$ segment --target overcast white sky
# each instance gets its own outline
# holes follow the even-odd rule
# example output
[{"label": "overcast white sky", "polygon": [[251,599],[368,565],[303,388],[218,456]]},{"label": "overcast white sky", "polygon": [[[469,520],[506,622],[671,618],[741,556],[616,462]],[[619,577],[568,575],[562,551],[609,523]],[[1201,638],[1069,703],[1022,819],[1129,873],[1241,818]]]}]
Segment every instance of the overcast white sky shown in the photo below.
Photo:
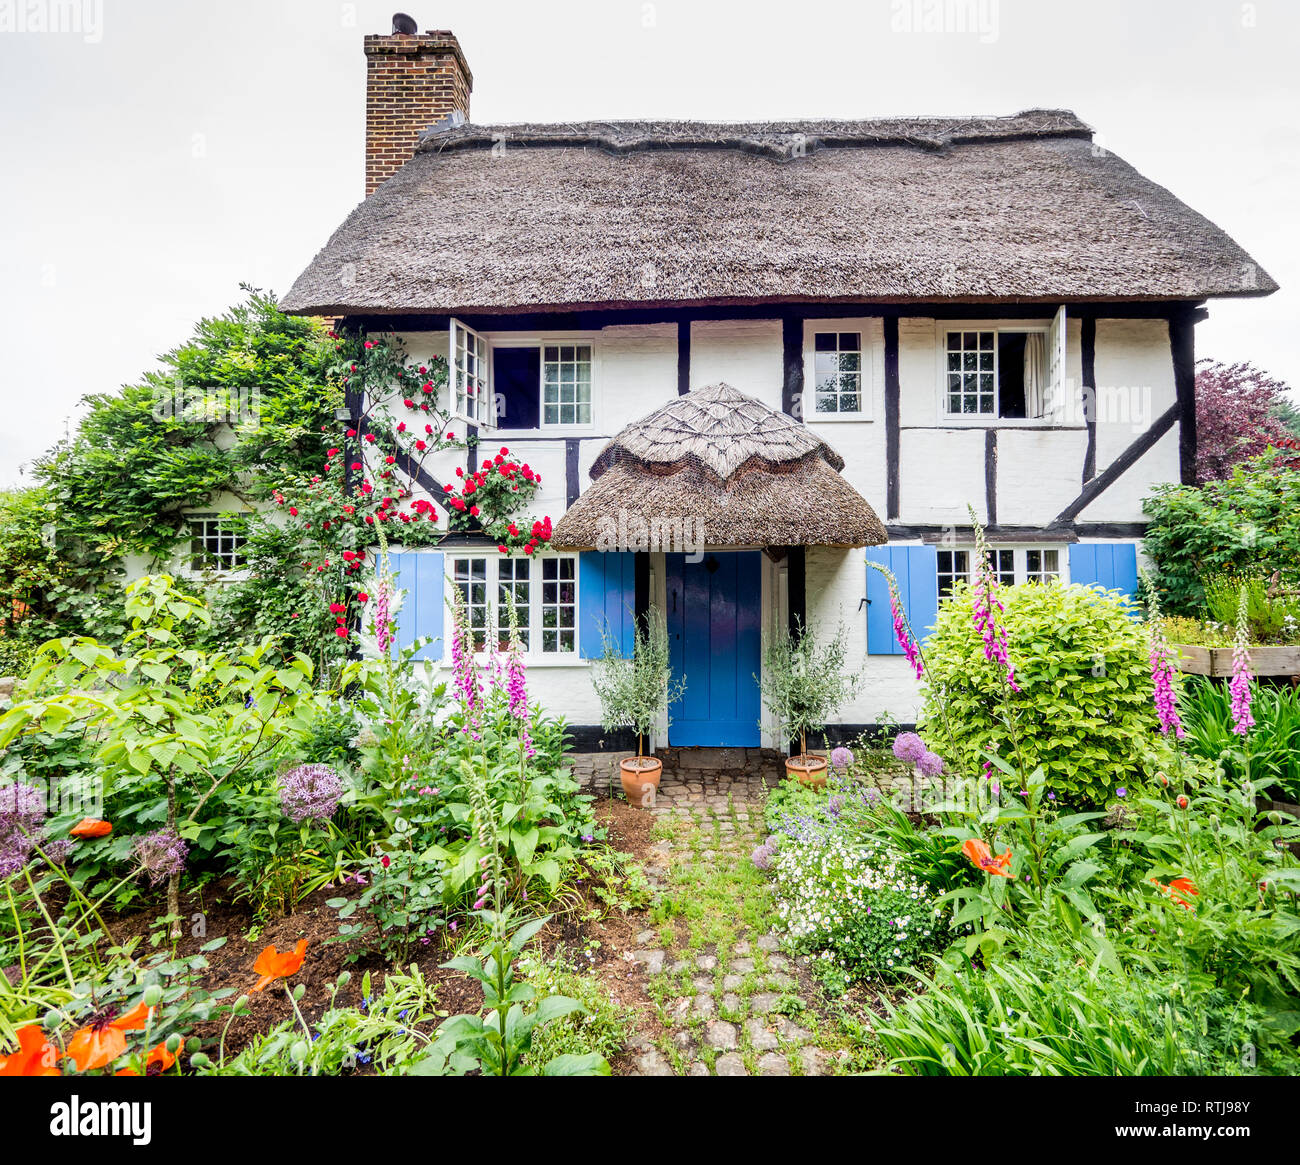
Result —
[{"label": "overcast white sky", "polygon": [[[0,0],[0,326],[3,330],[5,420],[0,427],[0,487],[21,483],[21,468],[62,434],[82,395],[134,382],[203,315],[218,313],[238,298],[241,279],[282,293],[362,195],[364,33],[388,32],[395,0]],[[712,0],[400,1],[423,27],[455,31],[475,76],[472,116],[477,122],[652,117],[725,120],[937,114],[1004,114],[1035,106],[1071,108],[1097,129],[1103,144],[1229,231],[1284,287],[1265,300],[1213,301],[1210,320],[1197,329],[1198,355],[1251,360],[1300,387],[1300,335],[1295,327],[1300,280],[1297,193],[1300,188],[1300,4],[1293,0],[976,0],[982,31],[899,32],[900,8],[922,13],[944,0],[801,0],[793,4]],[[81,12],[81,27],[58,33],[31,30],[56,10]]]}]

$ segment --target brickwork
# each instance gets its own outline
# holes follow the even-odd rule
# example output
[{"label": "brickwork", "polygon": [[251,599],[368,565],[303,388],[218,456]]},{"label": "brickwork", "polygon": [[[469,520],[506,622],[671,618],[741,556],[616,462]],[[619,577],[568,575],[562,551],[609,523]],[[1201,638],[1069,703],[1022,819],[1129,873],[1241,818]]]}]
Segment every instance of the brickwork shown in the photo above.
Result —
[{"label": "brickwork", "polygon": [[420,133],[456,111],[468,118],[473,78],[455,35],[447,31],[431,31],[415,35],[365,36],[364,47],[367,63],[365,189],[367,197],[413,156]]}]

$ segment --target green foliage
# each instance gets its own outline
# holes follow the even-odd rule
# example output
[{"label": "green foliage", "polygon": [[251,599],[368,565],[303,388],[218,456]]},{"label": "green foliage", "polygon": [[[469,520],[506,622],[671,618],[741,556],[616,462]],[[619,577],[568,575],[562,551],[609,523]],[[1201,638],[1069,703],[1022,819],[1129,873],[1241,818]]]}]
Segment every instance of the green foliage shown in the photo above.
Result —
[{"label": "green foliage", "polygon": [[1251,778],[1282,793],[1285,800],[1300,801],[1300,689],[1252,684],[1251,713],[1256,725],[1243,737],[1235,732],[1230,693],[1226,685],[1198,676],[1188,678],[1183,687],[1180,711],[1186,735],[1185,744],[1190,752],[1211,761],[1220,761],[1233,779]]},{"label": "green foliage", "polygon": [[1300,469],[1288,468],[1282,457],[1275,451],[1236,466],[1230,477],[1198,487],[1175,485],[1158,486],[1155,495],[1142,505],[1150,520],[1144,535],[1144,550],[1156,566],[1162,606],[1171,614],[1194,614],[1204,600],[1203,580],[1214,575],[1268,576],[1277,569],[1292,586],[1300,576],[1296,547],[1300,545]]},{"label": "green foliage", "polygon": [[1018,748],[1019,763],[1026,772],[1041,765],[1046,770],[1049,787],[1075,804],[1102,804],[1115,788],[1137,778],[1155,720],[1146,634],[1122,598],[1090,587],[1029,584],[1000,589],[1010,653],[1021,692],[1009,695],[1012,722],[1005,720],[1002,692],[1006,682],[1002,669],[984,659],[980,637],[972,631],[973,592],[963,584],[940,607],[935,629],[926,646],[924,723],[943,743],[944,760],[966,774],[978,771],[990,751],[1009,757]]},{"label": "green foliage", "polygon": [[631,658],[625,656],[606,622],[601,628],[602,656],[592,664],[591,678],[602,708],[602,725],[608,732],[620,727],[630,727],[637,735],[639,756],[643,739],[654,730],[656,723],[667,716],[668,707],[680,698],[686,687],[687,676],[671,677],[666,621],[656,607],[650,606],[643,620],[638,619],[634,628],[634,644]]},{"label": "green foliage", "polygon": [[1290,590],[1271,586],[1268,579],[1230,575],[1216,575],[1203,580],[1206,609],[1210,620],[1226,629],[1233,628],[1238,620],[1239,606],[1244,591],[1246,606],[1245,616],[1250,642],[1256,644],[1285,643],[1300,643],[1300,589]]},{"label": "green foliage", "polygon": [[[80,545],[97,558],[110,560],[136,552],[158,563],[168,558],[184,527],[183,511],[204,506],[215,492],[244,490],[248,470],[322,463],[325,456],[320,424],[333,413],[333,402],[324,386],[325,338],[314,321],[281,313],[273,299],[247,287],[247,299],[223,316],[200,321],[190,340],[160,358],[162,369],[115,393],[98,393],[85,398],[89,409],[75,436],[38,461],[36,473],[57,504],[58,545]],[[236,425],[233,449],[218,438],[229,429],[227,417],[238,421],[256,407],[261,416]]]},{"label": "green foliage", "polygon": [[[922,1076],[1138,1076],[1237,1075],[1255,1072],[1252,1058],[1262,1024],[1261,1010],[1248,1001],[1216,991],[1189,996],[1177,976],[1116,973],[1104,968],[1090,974],[1079,962],[1079,953],[1062,944],[1027,950],[1018,962],[992,966],[986,973],[939,963],[933,975],[916,975],[921,991],[897,1006],[882,998],[890,1017],[874,1031],[893,1072]],[[1268,1068],[1290,1074],[1298,1067],[1294,1058],[1281,1053]]]},{"label": "green foliage", "polygon": [[783,737],[799,737],[802,754],[807,755],[806,734],[823,728],[826,723],[853,693],[858,677],[847,668],[847,630],[841,623],[831,638],[822,644],[810,629],[798,625],[794,630],[772,635],[766,650],[762,675],[758,677],[764,702],[776,720]]},{"label": "green foliage", "polygon": [[483,911],[483,921],[492,929],[493,939],[482,956],[462,956],[442,966],[464,972],[483,986],[485,1015],[456,1015],[442,1024],[428,1058],[411,1071],[416,1075],[461,1075],[476,1069],[486,1076],[575,1076],[610,1075],[609,1065],[598,1053],[561,1054],[542,1062],[532,1051],[535,1031],[584,1009],[579,1001],[560,995],[539,996],[533,985],[518,980],[514,967],[527,943],[550,918],[533,919],[520,925],[505,915]]},{"label": "green foliage", "polygon": [[541,998],[560,996],[571,998],[581,1005],[581,1009],[534,1029],[528,1059],[530,1063],[545,1065],[564,1056],[577,1058],[595,1055],[607,1061],[620,1056],[636,1032],[636,1010],[612,998],[605,983],[593,974],[582,974],[561,952],[544,961],[528,951],[520,961],[520,972]]},{"label": "green foliage", "polygon": [[[351,982],[351,972],[343,972],[328,986],[329,1006],[308,1030],[298,1017],[281,1022],[230,1058],[219,1052],[216,1062],[204,1057],[195,1065],[200,1076],[330,1076],[369,1073],[383,1076],[403,1074],[426,1054],[431,1038],[422,1028],[447,1015],[437,1009],[435,988],[426,982],[417,965],[411,965],[408,972],[391,971],[384,977],[382,989],[372,993],[371,976],[367,971],[361,982],[362,1008],[339,1006],[337,994]],[[237,1004],[231,1015],[247,1012]]]}]

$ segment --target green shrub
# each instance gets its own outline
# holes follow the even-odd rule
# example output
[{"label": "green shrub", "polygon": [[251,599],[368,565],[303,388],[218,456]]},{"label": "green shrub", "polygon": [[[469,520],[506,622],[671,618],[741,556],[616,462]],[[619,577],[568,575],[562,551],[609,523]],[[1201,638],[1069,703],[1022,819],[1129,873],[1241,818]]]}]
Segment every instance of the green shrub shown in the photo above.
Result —
[{"label": "green shrub", "polygon": [[[1000,589],[1010,653],[1020,691],[1009,697],[1015,732],[1006,723],[1002,693],[1007,683],[1002,669],[984,658],[980,637],[972,629],[973,591],[963,584],[940,607],[935,630],[926,646],[925,728],[947,761],[967,773],[977,772],[990,748],[1008,759],[1019,759],[1026,773],[1042,764],[1050,787],[1075,804],[1102,804],[1115,788],[1138,777],[1149,732],[1156,726],[1145,629],[1130,616],[1131,606],[1119,595],[1084,586],[1033,583]],[[1014,741],[1019,740],[1019,758],[1012,757]]]},{"label": "green shrub", "polygon": [[1145,500],[1142,507],[1150,519],[1143,538],[1144,551],[1155,564],[1162,605],[1170,614],[1193,614],[1204,600],[1203,579],[1222,573],[1268,575],[1277,569],[1293,581],[1300,573],[1296,550],[1300,543],[1300,470],[1287,468],[1274,451],[1237,466],[1231,477],[1199,487],[1176,485],[1158,487],[1154,496]]}]

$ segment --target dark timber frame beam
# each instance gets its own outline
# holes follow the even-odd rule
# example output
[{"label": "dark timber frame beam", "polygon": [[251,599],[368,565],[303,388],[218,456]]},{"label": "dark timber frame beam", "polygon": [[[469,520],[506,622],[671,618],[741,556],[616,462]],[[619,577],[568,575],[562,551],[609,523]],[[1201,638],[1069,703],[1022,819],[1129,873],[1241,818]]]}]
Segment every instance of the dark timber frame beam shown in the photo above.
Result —
[{"label": "dark timber frame beam", "polygon": [[899,316],[891,314],[883,318],[884,338],[884,380],[886,459],[887,464],[886,487],[886,512],[888,520],[897,519],[900,513],[900,469],[901,453],[900,444],[901,388],[899,369]]}]

